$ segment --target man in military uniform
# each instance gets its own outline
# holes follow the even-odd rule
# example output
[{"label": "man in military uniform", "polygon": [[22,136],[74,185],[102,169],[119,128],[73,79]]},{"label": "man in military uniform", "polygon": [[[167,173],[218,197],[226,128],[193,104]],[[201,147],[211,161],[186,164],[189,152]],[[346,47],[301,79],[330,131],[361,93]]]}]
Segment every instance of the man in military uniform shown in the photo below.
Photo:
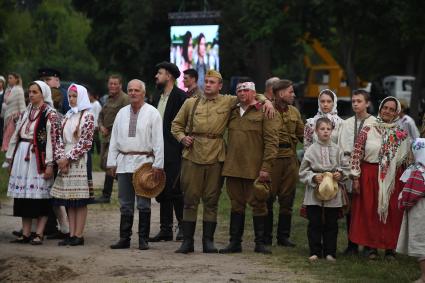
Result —
[{"label": "man in military uniform", "polygon": [[[183,144],[181,176],[181,187],[184,193],[183,232],[183,242],[177,253],[189,253],[194,251],[194,242],[193,237],[195,230],[198,206],[201,198],[203,202],[203,253],[215,253],[219,251],[215,248],[213,238],[216,227],[218,202],[223,181],[221,172],[225,156],[225,145],[223,136],[231,110],[237,100],[236,96],[219,95],[222,85],[222,77],[220,73],[210,69],[205,76],[205,83],[204,96],[196,98],[187,99],[178,113],[172,124],[171,132],[177,140]],[[261,96],[264,102],[265,98]]]},{"label": "man in military uniform", "polygon": [[183,70],[184,75],[183,82],[184,85],[187,89],[186,94],[188,98],[191,97],[197,97],[204,94],[197,84],[198,78],[198,72],[194,69],[188,69],[184,71]]},{"label": "man in military uniform", "polygon": [[224,163],[222,175],[226,177],[226,185],[231,204],[230,229],[230,244],[225,248],[220,250],[220,253],[234,253],[242,251],[241,244],[245,219],[245,208],[247,203],[252,207],[255,241],[255,252],[269,254],[270,250],[266,249],[264,239],[264,225],[267,212],[267,201],[268,193],[257,192],[258,188],[254,184],[255,179],[261,183],[269,183],[271,179],[272,165],[277,153],[279,140],[277,133],[279,120],[277,116],[273,119],[268,119],[263,112],[260,105],[255,99],[255,85],[252,81],[237,84],[237,96],[239,100],[239,105],[235,106],[231,113],[228,128],[228,149],[226,159]]},{"label": "man in military uniform", "polygon": [[[122,78],[118,75],[110,75],[108,79],[108,97],[105,104],[100,112],[98,121],[99,131],[102,136],[101,151],[101,168],[106,171],[106,166],[110,137],[114,121],[117,114],[120,109],[129,104],[129,100],[127,94],[122,91]],[[114,177],[107,174],[105,174],[104,188],[103,189],[102,196],[96,199],[96,203],[109,203],[112,192]]]},{"label": "man in military uniform", "polygon": [[60,88],[60,83],[61,73],[57,70],[50,68],[40,68],[38,71],[38,75],[41,80],[48,84],[51,89],[52,97],[54,105],[53,105],[56,110],[60,113],[65,114],[70,108],[66,91],[62,91]]},{"label": "man in military uniform", "polygon": [[298,178],[299,165],[296,156],[296,147],[298,142],[303,142],[304,125],[299,112],[293,105],[295,96],[292,82],[288,80],[280,80],[273,85],[274,105],[279,114],[278,116],[280,123],[278,130],[279,140],[279,148],[276,160],[275,160],[272,172],[272,193],[268,203],[268,216],[266,222],[266,245],[272,245],[273,217],[273,204],[277,195],[280,207],[277,234],[277,245],[292,247],[296,245],[289,241],[291,226],[292,210]]}]

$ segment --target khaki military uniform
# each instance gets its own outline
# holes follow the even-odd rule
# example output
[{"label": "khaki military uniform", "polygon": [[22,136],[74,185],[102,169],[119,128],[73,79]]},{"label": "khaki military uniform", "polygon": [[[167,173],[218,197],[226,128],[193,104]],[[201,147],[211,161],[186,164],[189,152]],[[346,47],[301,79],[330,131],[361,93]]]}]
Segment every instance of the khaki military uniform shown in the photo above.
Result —
[{"label": "khaki military uniform", "polygon": [[245,208],[247,203],[253,208],[253,216],[263,216],[267,214],[267,199],[258,199],[255,194],[253,185],[254,181],[259,175],[260,171],[272,172],[272,166],[278,150],[278,138],[277,131],[279,120],[277,116],[273,119],[267,119],[261,109],[257,106],[249,106],[241,117],[239,105],[231,111],[228,129],[228,150],[222,173],[226,178],[227,191],[231,201],[231,211],[240,214],[245,214]]},{"label": "khaki military uniform", "polygon": [[99,115],[98,124],[99,128],[103,126],[109,130],[109,134],[106,136],[102,136],[101,151],[101,168],[106,171],[106,166],[110,137],[114,121],[117,114],[120,109],[129,104],[129,102],[127,94],[121,91],[116,97],[109,96]]},{"label": "khaki military uniform", "polygon": [[[197,106],[193,116],[193,127],[192,134],[194,141],[191,147],[183,149],[182,156],[181,185],[184,195],[184,206],[183,221],[196,221],[199,202],[202,199],[204,207],[203,221],[216,222],[218,202],[220,196],[223,179],[221,175],[222,167],[225,157],[225,143],[223,137],[228,121],[231,109],[235,105],[237,98],[234,96],[227,96],[219,95],[213,99],[201,98]],[[192,110],[196,102],[197,98],[189,98],[185,102],[177,115],[173,121],[171,131],[175,138],[180,141],[188,134],[192,116]]]},{"label": "khaki military uniform", "polygon": [[195,86],[195,88],[191,90],[186,92],[187,97],[189,98],[194,97],[192,98],[202,97],[204,95],[202,90],[197,86],[196,88]]},{"label": "khaki military uniform", "polygon": [[64,98],[62,93],[59,88],[51,87],[52,100],[53,100],[54,105],[53,105],[54,107],[57,111],[58,112],[62,113],[63,103]]},{"label": "khaki military uniform", "polygon": [[280,112],[278,116],[279,120],[278,132],[279,138],[279,148],[272,172],[272,202],[277,195],[280,206],[280,214],[290,215],[292,212],[292,208],[295,196],[296,184],[298,180],[298,175],[299,165],[296,156],[296,146],[298,142],[302,140],[304,131],[304,125],[299,112],[295,107],[288,105],[288,111]]}]

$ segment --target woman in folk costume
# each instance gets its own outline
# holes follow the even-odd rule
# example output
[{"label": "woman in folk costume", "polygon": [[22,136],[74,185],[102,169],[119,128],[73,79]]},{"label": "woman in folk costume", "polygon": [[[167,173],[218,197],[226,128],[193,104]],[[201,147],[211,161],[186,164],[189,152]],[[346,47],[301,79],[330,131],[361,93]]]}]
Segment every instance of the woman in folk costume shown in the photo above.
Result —
[{"label": "woman in folk costume", "polygon": [[[16,130],[11,139],[8,150],[6,154],[6,159],[10,164],[11,168],[7,195],[14,198],[14,216],[22,217],[22,236],[11,242],[22,243],[26,243],[30,242],[35,245],[42,244],[44,229],[50,209],[50,191],[53,184],[53,168],[54,162],[63,156],[63,147],[60,126],[56,112],[52,107],[52,101],[50,88],[47,84],[41,81],[35,81],[29,84],[29,97],[30,103],[26,110],[20,118],[17,124]],[[36,236],[32,239],[30,239],[32,218],[37,218]]]},{"label": "woman in folk costume", "polygon": [[4,112],[4,130],[2,146],[2,151],[7,151],[9,144],[11,138],[15,131],[16,124],[19,118],[21,113],[25,111],[26,106],[25,101],[24,91],[22,87],[22,81],[20,75],[16,73],[10,73],[8,76],[8,87],[4,95],[4,100],[3,104]]},{"label": "woman in folk costume", "polygon": [[312,144],[317,140],[317,136],[315,132],[315,125],[317,120],[322,117],[325,117],[331,120],[333,129],[332,134],[331,141],[338,145],[338,138],[339,130],[340,126],[343,121],[337,114],[337,97],[335,93],[329,89],[325,89],[320,92],[318,98],[318,113],[312,118],[307,119],[304,130],[304,151]]},{"label": "woman in folk costume", "polygon": [[373,124],[363,127],[357,138],[351,158],[351,176],[353,180],[352,188],[353,192],[352,201],[352,217],[349,238],[352,242],[365,246],[365,255],[372,259],[377,258],[377,249],[386,249],[385,256],[391,258],[395,256],[395,250],[403,214],[397,204],[397,198],[403,186],[399,179],[409,154],[409,143],[406,132],[398,127],[396,123],[401,106],[398,100],[393,97],[387,97],[380,103],[378,118]]},{"label": "woman in folk costume", "polygon": [[73,246],[80,245],[84,245],[83,233],[86,221],[87,213],[87,205],[91,200],[89,190],[87,174],[87,152],[91,149],[94,130],[94,119],[93,114],[89,111],[91,107],[90,101],[85,87],[73,83],[68,90],[68,94],[69,104],[71,108],[67,113],[62,123],[63,131],[63,139],[65,150],[65,157],[58,161],[59,172],[51,191],[53,202],[55,206],[65,206],[68,210],[70,233],[70,237],[58,243],[60,246],[69,245]]},{"label": "woman in folk costume", "polygon": [[399,207],[404,210],[404,214],[399,236],[397,246],[397,252],[403,253],[418,258],[419,263],[421,270],[421,278],[415,281],[418,283],[425,283],[425,203],[425,138],[418,138],[413,141],[412,147],[412,151],[415,159],[415,163],[408,167],[401,177],[400,180],[405,183],[402,193],[399,196]]}]

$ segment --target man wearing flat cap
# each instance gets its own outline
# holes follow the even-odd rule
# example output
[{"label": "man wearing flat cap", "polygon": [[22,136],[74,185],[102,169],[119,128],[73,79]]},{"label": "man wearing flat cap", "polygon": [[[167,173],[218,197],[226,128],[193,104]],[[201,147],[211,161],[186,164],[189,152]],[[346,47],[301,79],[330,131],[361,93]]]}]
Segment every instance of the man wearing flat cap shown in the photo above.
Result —
[{"label": "man wearing flat cap", "polygon": [[[225,143],[223,137],[232,108],[237,103],[237,97],[219,94],[223,83],[221,73],[210,69],[206,74],[204,83],[205,87],[203,96],[187,99],[173,121],[171,131],[174,136],[184,147],[182,155],[181,178],[181,187],[184,192],[183,231],[184,241],[176,253],[189,253],[194,251],[194,235],[196,224],[198,206],[201,199],[203,203],[203,253],[218,253],[214,245],[214,234],[216,229],[218,201],[220,196],[223,179],[221,175],[223,163],[225,159]],[[265,101],[265,97],[257,94],[256,98]],[[268,107],[272,104],[268,102]]]},{"label": "man wearing flat cap", "polygon": [[241,245],[245,219],[245,208],[248,203],[252,208],[255,239],[255,252],[267,254],[271,253],[265,246],[264,232],[265,218],[267,214],[267,197],[259,197],[253,182],[257,179],[261,183],[269,183],[271,179],[272,165],[277,153],[279,140],[277,134],[278,116],[269,120],[261,109],[261,105],[255,100],[256,91],[254,82],[242,82],[237,85],[236,91],[239,102],[231,111],[228,128],[228,146],[226,159],[224,163],[222,175],[226,177],[226,185],[231,204],[230,229],[230,244],[225,248],[220,250],[220,253],[235,253],[243,251]]},{"label": "man wearing flat cap", "polygon": [[59,112],[65,115],[70,108],[68,101],[68,97],[66,92],[61,90],[60,86],[60,82],[61,74],[59,71],[52,68],[39,68],[38,71],[38,75],[41,80],[48,84],[51,89],[53,102],[54,102],[54,108]]},{"label": "man wearing flat cap", "polygon": [[176,65],[168,62],[163,62],[156,65],[157,73],[155,76],[156,86],[159,91],[160,95],[154,97],[153,106],[157,108],[163,120],[164,154],[164,168],[166,175],[166,184],[164,190],[156,199],[160,204],[160,231],[153,237],[149,239],[152,242],[167,241],[173,241],[173,209],[179,226],[176,240],[182,240],[183,236],[181,226],[183,215],[183,195],[180,189],[179,178],[181,163],[181,159],[182,145],[175,139],[171,133],[171,124],[184,102],[186,98],[185,92],[175,85],[175,81],[180,75],[180,71]]}]

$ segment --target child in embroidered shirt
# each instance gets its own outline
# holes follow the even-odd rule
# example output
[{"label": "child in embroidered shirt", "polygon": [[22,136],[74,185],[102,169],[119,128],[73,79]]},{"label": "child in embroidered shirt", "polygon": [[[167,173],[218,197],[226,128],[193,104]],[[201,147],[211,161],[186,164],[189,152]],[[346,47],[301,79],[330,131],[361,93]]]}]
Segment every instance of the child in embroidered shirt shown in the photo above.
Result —
[{"label": "child in embroidered shirt", "polygon": [[327,118],[319,118],[316,123],[315,130],[318,138],[306,151],[300,167],[300,181],[306,184],[305,196],[303,204],[306,206],[307,217],[309,221],[307,234],[309,242],[310,254],[309,261],[315,261],[324,256],[330,261],[335,261],[336,253],[336,246],[338,230],[338,223],[337,223],[339,212],[344,203],[342,191],[339,186],[334,195],[331,194],[330,199],[324,201],[318,190],[319,185],[323,182],[326,172],[332,173],[332,183],[342,181],[344,176],[343,169],[346,173],[349,168],[342,168],[342,162],[343,154],[337,145],[331,141],[332,131],[332,122]]}]

